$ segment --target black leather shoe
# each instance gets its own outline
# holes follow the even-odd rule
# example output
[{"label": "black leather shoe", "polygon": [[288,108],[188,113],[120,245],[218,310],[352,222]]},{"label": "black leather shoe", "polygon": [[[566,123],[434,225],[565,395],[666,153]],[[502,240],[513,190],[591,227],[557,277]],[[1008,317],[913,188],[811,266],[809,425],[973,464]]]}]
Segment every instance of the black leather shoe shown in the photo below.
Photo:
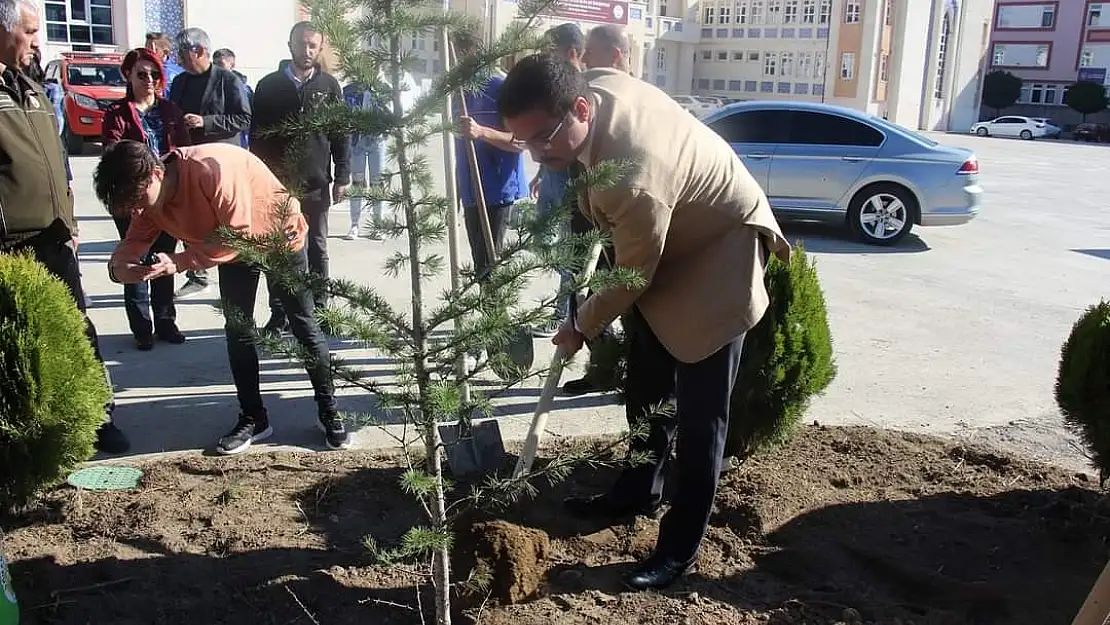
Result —
[{"label": "black leather shoe", "polygon": [[166,326],[166,327],[158,329],[155,334],[159,340],[171,344],[178,345],[186,343],[187,337],[175,326]]},{"label": "black leather shoe", "polygon": [[694,561],[682,563],[668,557],[653,554],[637,566],[622,578],[624,585],[633,591],[640,591],[652,589],[663,589],[672,585],[694,569]]},{"label": "black leather shoe", "polygon": [[154,347],[154,340],[153,336],[140,336],[136,338],[136,346],[139,351],[151,351]]},{"label": "black leather shoe", "polygon": [[640,515],[657,518],[661,504],[647,505],[637,504],[630,501],[618,499],[608,494],[570,497],[563,501],[565,509],[573,516],[583,519],[616,519]]}]

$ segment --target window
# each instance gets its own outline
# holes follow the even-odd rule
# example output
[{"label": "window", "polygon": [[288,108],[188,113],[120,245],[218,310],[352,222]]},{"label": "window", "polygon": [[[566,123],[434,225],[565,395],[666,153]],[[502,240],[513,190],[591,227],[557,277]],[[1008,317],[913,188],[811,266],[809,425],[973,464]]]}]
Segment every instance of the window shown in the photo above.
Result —
[{"label": "window", "polygon": [[775,53],[764,53],[764,58],[763,76],[775,76],[778,62],[778,55]]},{"label": "window", "polygon": [[1093,50],[1088,48],[1084,48],[1081,53],[1079,65],[1082,67],[1091,67],[1093,64],[1094,54]]},{"label": "window", "polygon": [[879,80],[882,82],[888,82],[889,62],[889,55],[884,54],[880,56],[879,73]]},{"label": "window", "polygon": [[44,12],[47,41],[53,43],[70,43],[74,51],[91,51],[93,45],[114,45],[114,39],[111,0],[47,0],[44,4]]},{"label": "window", "polygon": [[735,7],[735,24],[746,24],[748,16],[748,0],[737,0]]},{"label": "window", "polygon": [[732,61],[743,61],[744,57],[743,51],[732,51]]},{"label": "window", "polygon": [[1030,3],[1023,2],[1014,4],[1000,5],[997,12],[996,28],[1003,30],[1010,29],[1027,30],[1050,29],[1054,28],[1056,15],[1056,2]]},{"label": "window", "polygon": [[703,60],[707,61],[712,60],[712,51],[710,50],[702,50],[702,60]]},{"label": "window", "polygon": [[782,52],[780,58],[780,68],[779,75],[787,77],[793,76],[794,68],[794,53],[790,52]]},{"label": "window", "polygon": [[1047,68],[1049,59],[1051,46],[1047,43],[1008,43],[1000,42],[994,44],[992,59],[994,66],[1009,67],[1024,67]]},{"label": "window", "polygon": [[1100,26],[1101,14],[1103,5],[1099,4],[1093,4],[1089,6],[1088,11],[1087,22],[1088,26]]},{"label": "window", "polygon": [[760,54],[759,51],[753,50],[748,52],[747,60],[750,62],[758,62],[760,58]]},{"label": "window", "polygon": [[705,8],[704,11],[703,23],[709,25],[715,24],[715,8],[711,6]]},{"label": "window", "polygon": [[666,48],[662,47],[658,47],[656,50],[656,67],[658,71],[666,72],[667,67],[667,59]]},{"label": "window", "polygon": [[814,24],[816,21],[816,0],[802,0],[802,23],[807,24]]},{"label": "window", "polygon": [[659,16],[665,17],[668,16],[668,5],[664,2],[660,2],[659,7]]},{"label": "window", "polygon": [[764,0],[752,0],[750,12],[750,23],[757,25],[764,23]]},{"label": "window", "polygon": [[789,142],[795,144],[876,147],[880,146],[885,138],[882,132],[858,121],[832,114],[804,111],[794,111],[791,115]]},{"label": "window", "polygon": [[728,61],[728,51],[722,50],[717,52],[716,61]]},{"label": "window", "polygon": [[861,11],[860,0],[846,0],[845,6],[844,23],[847,24],[854,24],[860,22],[860,15]]},{"label": "window", "polygon": [[946,14],[943,20],[939,39],[938,43],[936,79],[934,91],[934,99],[942,99],[945,97],[945,82],[947,55],[948,40],[950,32],[951,17]]},{"label": "window", "polygon": [[781,22],[782,12],[782,0],[768,0],[766,23],[771,24],[777,24]]},{"label": "window", "polygon": [[886,0],[884,7],[884,25],[891,26],[893,22],[893,4],[892,0]]},{"label": "window", "polygon": [[829,24],[831,17],[832,0],[820,0],[819,9],[819,14],[818,24]]},{"label": "window", "polygon": [[816,52],[814,56],[813,77],[824,81],[826,68],[825,64],[826,60],[826,54],[823,52]]},{"label": "window", "polygon": [[793,24],[798,23],[799,0],[785,0],[783,12],[783,24]]},{"label": "window", "polygon": [[813,52],[803,52],[798,54],[798,60],[796,72],[796,77],[808,79],[812,77]]},{"label": "window", "polygon": [[1033,84],[1027,83],[1023,85],[1018,102],[1026,104],[1034,104],[1051,105],[1062,104],[1062,94],[1057,84]]},{"label": "window", "polygon": [[723,6],[719,8],[719,16],[718,23],[721,24],[726,25],[730,23],[731,15],[730,16],[731,10],[728,6]]},{"label": "window", "polygon": [[761,110],[740,112],[717,120],[709,125],[711,129],[715,131],[729,143],[780,143],[786,138],[784,131],[788,126],[790,112],[781,110]]},{"label": "window", "polygon": [[841,61],[840,76],[841,80],[851,80],[854,78],[855,62],[855,53],[851,52],[846,52],[841,54]]}]

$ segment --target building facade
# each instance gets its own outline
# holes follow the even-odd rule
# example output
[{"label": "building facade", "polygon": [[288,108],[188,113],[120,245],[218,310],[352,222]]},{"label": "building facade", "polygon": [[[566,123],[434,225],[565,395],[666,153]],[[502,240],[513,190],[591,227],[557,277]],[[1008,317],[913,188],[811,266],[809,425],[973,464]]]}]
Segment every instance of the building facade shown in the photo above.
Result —
[{"label": "building facade", "polygon": [[992,22],[993,30],[989,57],[990,69],[1007,71],[1022,79],[1024,83],[1018,104],[1005,112],[1012,114],[1049,117],[1060,123],[1077,123],[1082,116],[1063,105],[1063,95],[1068,86],[1080,80],[1084,80],[1110,86],[1107,74],[1110,67],[1110,3],[1087,0],[997,0]]}]

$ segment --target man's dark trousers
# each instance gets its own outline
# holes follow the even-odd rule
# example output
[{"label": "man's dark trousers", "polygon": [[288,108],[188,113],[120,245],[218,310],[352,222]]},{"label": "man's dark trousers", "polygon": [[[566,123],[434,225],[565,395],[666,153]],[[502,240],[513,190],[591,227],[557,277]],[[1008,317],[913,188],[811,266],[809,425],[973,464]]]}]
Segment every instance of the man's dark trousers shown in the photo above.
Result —
[{"label": "man's dark trousers", "polygon": [[[695,363],[678,362],[661,344],[637,307],[633,307],[627,315],[628,365],[625,392],[628,419],[647,424],[647,439],[632,441],[633,450],[651,453],[652,462],[625,469],[611,492],[614,497],[627,497],[634,505],[646,507],[661,503],[672,443],[676,445],[675,483],[670,509],[661,522],[656,552],[683,563],[692,561],[705,534],[718,484],[727,435],[730,401],[742,350],[743,336],[738,337],[707,358]],[[673,398],[675,409],[670,415],[658,408],[667,405]]]},{"label": "man's dark trousers", "polygon": [[[226,316],[225,330],[229,362],[241,409],[246,416],[257,417],[263,415],[263,403],[260,390],[258,352],[249,331],[240,324],[253,320],[260,271],[258,267],[239,262],[233,262],[219,266],[219,289]],[[328,341],[313,318],[313,295],[306,286],[293,291],[276,279],[267,276],[269,292],[279,299],[288,318],[291,331],[298,342],[313,358],[305,366],[314,390],[314,396],[321,414],[335,414],[334,387],[331,372]],[[303,272],[308,268],[307,254],[303,250],[297,254],[298,264],[294,269]]]},{"label": "man's dark trousers", "polygon": [[[150,337],[156,332],[176,330],[176,310],[174,300],[174,276],[165,276],[151,281],[124,285],[124,306],[132,334],[137,338]],[[151,253],[173,254],[176,248],[177,240],[163,231],[150,248]],[[121,240],[125,237],[130,224],[130,218],[113,218]]]},{"label": "man's dark trousers", "polygon": [[[85,295],[81,281],[80,268],[71,240],[64,231],[64,226],[60,226],[60,221],[56,223],[41,234],[25,241],[13,248],[5,251],[15,253],[31,251],[38,262],[45,266],[49,273],[61,280],[67,287],[85,321],[85,333],[97,360],[103,363],[96,330],[86,311]],[[109,419],[114,406],[114,401],[110,401],[106,409]],[[112,386],[106,367],[105,373],[110,391]]]},{"label": "man's dark trousers", "polygon": [[[477,206],[466,206],[464,210],[464,224],[473,261],[474,273],[483,281],[496,259],[490,256]],[[500,252],[508,228],[509,214],[513,207],[512,203],[487,205],[487,212],[496,253]]]},{"label": "man's dark trousers", "polygon": [[[308,227],[306,246],[308,268],[311,273],[328,278],[330,261],[328,253],[329,215],[331,206],[330,197],[327,188],[307,193],[301,200],[301,210],[306,220]],[[282,300],[276,295],[273,287],[267,286],[270,290],[269,304],[271,312],[271,322],[285,320],[287,316]],[[327,294],[322,292],[312,294],[315,307],[323,307],[327,305]]]}]

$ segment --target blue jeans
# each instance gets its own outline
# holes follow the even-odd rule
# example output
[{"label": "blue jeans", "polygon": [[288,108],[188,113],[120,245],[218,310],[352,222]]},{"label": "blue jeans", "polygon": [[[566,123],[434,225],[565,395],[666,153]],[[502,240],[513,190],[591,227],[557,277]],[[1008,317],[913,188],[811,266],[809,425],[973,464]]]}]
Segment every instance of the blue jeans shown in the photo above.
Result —
[{"label": "blue jeans", "polygon": [[[380,184],[382,180],[382,171],[387,159],[386,144],[384,138],[369,139],[363,137],[360,141],[352,144],[350,163],[353,184],[365,186]],[[365,207],[365,198],[353,197],[349,199],[351,227],[361,224],[362,213]],[[383,216],[383,202],[370,202],[371,218],[376,222],[381,220]]]},{"label": "blue jeans", "polygon": [[[124,307],[132,334],[137,338],[149,338],[154,334],[176,330],[176,312],[174,300],[174,276],[159,277],[151,281],[124,285]],[[173,254],[178,241],[163,231],[150,247],[150,252]],[[121,240],[125,237],[130,224],[130,218],[113,218]]]}]

